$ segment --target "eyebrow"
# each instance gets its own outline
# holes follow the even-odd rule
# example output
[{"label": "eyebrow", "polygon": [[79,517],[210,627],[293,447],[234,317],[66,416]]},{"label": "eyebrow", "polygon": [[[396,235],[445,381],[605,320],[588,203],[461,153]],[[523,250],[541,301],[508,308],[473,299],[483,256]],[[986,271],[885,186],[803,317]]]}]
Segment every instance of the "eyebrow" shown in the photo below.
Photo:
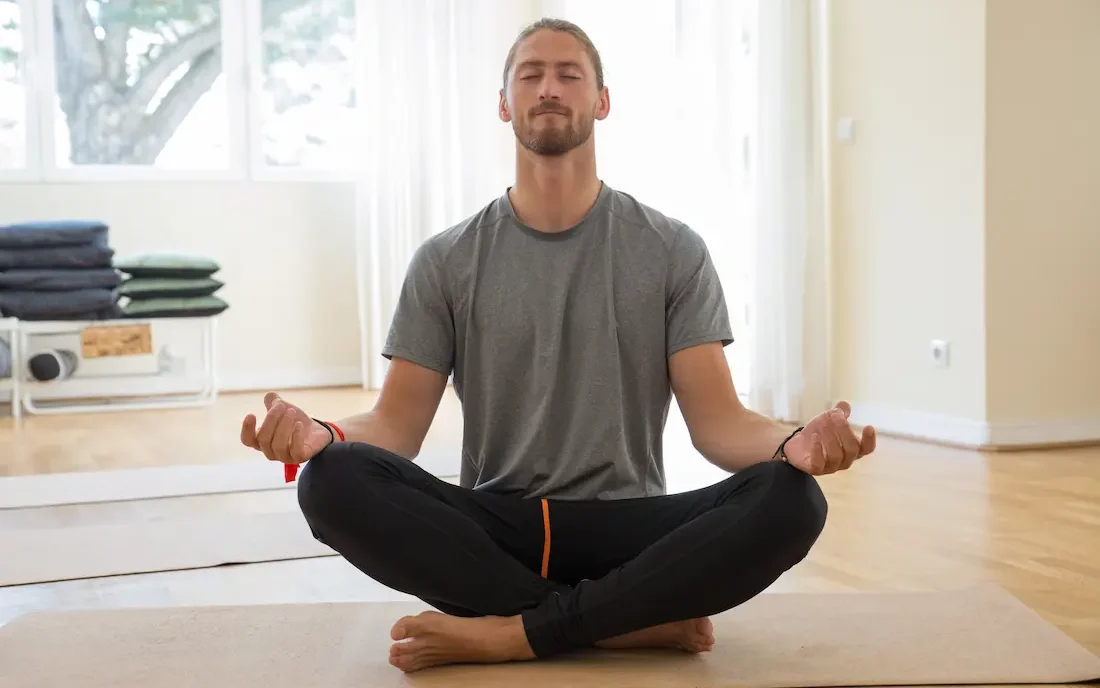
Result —
[{"label": "eyebrow", "polygon": [[[517,64],[516,69],[518,70],[525,67],[543,67],[547,66],[547,62],[543,60],[533,60],[526,60]],[[553,64],[558,67],[570,67],[582,69],[582,65],[578,62],[574,61],[558,61]]]}]

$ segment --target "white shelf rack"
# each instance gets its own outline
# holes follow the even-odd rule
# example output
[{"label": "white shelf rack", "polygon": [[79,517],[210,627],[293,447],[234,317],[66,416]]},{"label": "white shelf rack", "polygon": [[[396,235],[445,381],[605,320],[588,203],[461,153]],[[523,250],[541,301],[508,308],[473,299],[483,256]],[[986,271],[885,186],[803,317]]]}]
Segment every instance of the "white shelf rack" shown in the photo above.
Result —
[{"label": "white shelf rack", "polygon": [[[14,321],[12,341],[13,372],[10,384],[13,390],[12,416],[19,419],[23,411],[29,414],[60,414],[208,406],[216,401],[218,391],[216,373],[216,316],[203,317],[132,319],[88,321]],[[197,372],[184,374],[164,372],[71,377],[53,381],[38,381],[30,378],[27,368],[28,361],[35,350],[34,339],[55,335],[71,335],[93,327],[113,326],[148,325],[155,332],[171,328],[197,329],[200,341],[198,354],[199,364]]]},{"label": "white shelf rack", "polygon": [[21,415],[20,390],[20,367],[22,360],[20,349],[19,321],[13,318],[0,318],[0,336],[8,342],[12,361],[10,377],[0,379],[0,392],[7,392],[10,396],[11,414],[13,418],[19,419]]}]

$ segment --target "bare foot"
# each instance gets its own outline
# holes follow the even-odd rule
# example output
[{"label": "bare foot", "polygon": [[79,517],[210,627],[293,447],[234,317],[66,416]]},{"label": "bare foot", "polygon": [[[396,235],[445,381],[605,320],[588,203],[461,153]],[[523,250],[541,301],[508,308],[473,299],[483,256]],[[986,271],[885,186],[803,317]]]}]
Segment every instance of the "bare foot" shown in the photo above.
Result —
[{"label": "bare foot", "polygon": [[691,653],[696,653],[710,651],[714,644],[713,624],[707,617],[665,624],[644,629],[598,642],[597,647],[604,649],[645,649],[664,648],[681,650]]},{"label": "bare foot", "polygon": [[434,666],[462,663],[499,663],[536,658],[527,641],[521,617],[483,617],[465,618],[429,611],[413,616],[405,617],[396,622],[391,631],[391,637],[395,642],[391,647],[389,660],[392,665],[407,673]]}]

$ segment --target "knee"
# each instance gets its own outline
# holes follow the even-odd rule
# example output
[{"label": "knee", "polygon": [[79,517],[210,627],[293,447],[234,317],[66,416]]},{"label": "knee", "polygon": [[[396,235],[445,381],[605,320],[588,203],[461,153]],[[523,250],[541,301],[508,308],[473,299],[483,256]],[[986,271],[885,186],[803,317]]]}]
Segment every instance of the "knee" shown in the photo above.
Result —
[{"label": "knee", "polygon": [[827,502],[818,482],[814,477],[789,464],[781,462],[768,462],[758,467],[767,483],[764,508],[768,514],[772,533],[786,547],[782,547],[800,560],[807,554],[824,529],[828,511]]},{"label": "knee", "polygon": [[303,465],[297,484],[297,499],[303,514],[316,535],[320,526],[335,523],[342,514],[346,514],[353,503],[361,504],[367,501],[363,492],[379,481],[393,475],[390,458],[382,451],[363,443],[339,442],[329,446]]}]

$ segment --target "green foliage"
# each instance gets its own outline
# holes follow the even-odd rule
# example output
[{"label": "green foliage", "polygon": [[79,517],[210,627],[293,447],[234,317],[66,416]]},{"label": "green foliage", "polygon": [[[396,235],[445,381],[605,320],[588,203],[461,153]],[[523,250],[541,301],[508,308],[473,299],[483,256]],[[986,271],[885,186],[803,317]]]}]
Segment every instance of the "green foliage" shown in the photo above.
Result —
[{"label": "green foliage", "polygon": [[355,36],[355,0],[306,0],[297,7],[283,12],[269,12],[264,15],[263,35],[264,62],[269,65],[285,60],[289,60],[303,66],[320,62],[343,62],[351,57],[346,51],[348,47],[332,39],[338,36]]},{"label": "green foliage", "polygon": [[[220,0],[92,0],[88,3],[90,17],[100,26],[124,26],[143,31],[155,33],[173,32],[178,34],[181,26],[195,27],[209,24],[220,19]],[[55,0],[55,2],[77,2],[84,3],[86,0]]]}]

